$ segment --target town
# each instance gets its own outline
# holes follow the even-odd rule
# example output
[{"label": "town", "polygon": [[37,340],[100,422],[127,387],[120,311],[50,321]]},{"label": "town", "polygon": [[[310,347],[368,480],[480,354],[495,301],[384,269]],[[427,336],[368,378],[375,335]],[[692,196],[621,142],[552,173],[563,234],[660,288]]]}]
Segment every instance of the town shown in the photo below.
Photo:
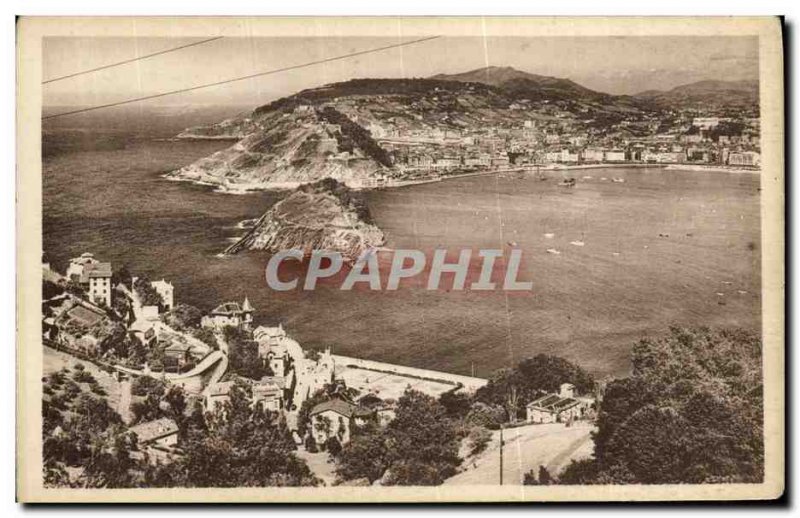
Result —
[{"label": "town", "polygon": [[[225,302],[206,314],[179,302],[171,282],[132,276],[125,267],[115,270],[110,263],[98,260],[91,252],[70,260],[65,276],[53,270],[47,262],[43,266],[43,341],[45,348],[45,413],[60,423],[45,427],[45,439],[62,440],[70,423],[52,413],[72,396],[56,392],[72,368],[74,382],[89,383],[93,397],[104,396],[138,440],[132,457],[148,466],[168,465],[183,457],[181,422],[194,412],[210,422],[224,420],[234,411],[236,392],[244,390],[248,406],[279,415],[300,457],[317,467],[314,474],[330,484],[336,479],[330,457],[339,455],[355,435],[370,427],[385,428],[397,418],[398,407],[412,393],[432,400],[467,403],[463,418],[474,421],[465,439],[472,457],[484,451],[493,439],[491,430],[503,425],[523,431],[526,425],[549,427],[547,433],[557,439],[565,429],[588,444],[596,409],[596,387],[584,379],[563,379],[552,391],[538,390],[530,393],[530,401],[514,400],[512,407],[492,406],[480,402],[468,403],[477,391],[487,390],[487,379],[397,365],[333,354],[329,346],[322,350],[305,349],[281,326],[255,325],[255,309],[248,300]],[[167,411],[180,393],[179,417]],[[550,469],[556,469],[572,457],[570,452]],[[460,471],[454,468],[446,473],[451,476]]]},{"label": "town", "polygon": [[[372,186],[391,185],[395,182],[478,171],[518,168],[557,168],[608,165],[627,165],[693,166],[699,169],[714,167],[748,170],[757,170],[760,166],[760,125],[757,113],[740,112],[713,117],[706,111],[692,109],[626,114],[607,120],[592,117],[587,110],[567,101],[521,101],[510,104],[509,111],[516,116],[503,123],[482,126],[462,126],[446,119],[434,124],[399,116],[371,121],[359,108],[359,100],[348,99],[334,103],[337,109],[365,127],[380,146],[386,150],[396,171],[390,177],[377,179]],[[295,110],[311,110],[306,105]],[[339,128],[331,126],[333,135]],[[412,112],[416,108],[412,105],[407,108]]]}]

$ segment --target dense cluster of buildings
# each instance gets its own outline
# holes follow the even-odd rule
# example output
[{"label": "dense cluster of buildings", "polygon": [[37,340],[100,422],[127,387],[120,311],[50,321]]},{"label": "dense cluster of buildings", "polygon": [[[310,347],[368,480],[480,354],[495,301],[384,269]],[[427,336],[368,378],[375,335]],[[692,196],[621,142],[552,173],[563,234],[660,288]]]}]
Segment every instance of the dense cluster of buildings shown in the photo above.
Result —
[{"label": "dense cluster of buildings", "polygon": [[[79,353],[103,361],[97,345],[105,339],[98,331],[109,327],[112,320],[127,322],[126,330],[130,338],[139,341],[149,352],[158,351],[159,361],[177,365],[178,369],[156,368],[146,362],[139,371],[126,365],[116,367],[123,376],[155,376],[180,385],[194,397],[199,397],[206,412],[225,411],[237,384],[243,382],[249,385],[250,403],[282,414],[298,445],[323,449],[329,448],[333,439],[341,446],[350,442],[354,427],[371,421],[381,425],[392,420],[394,407],[371,392],[356,396],[337,375],[335,359],[330,350],[307,352],[281,326],[254,326],[253,315],[255,310],[246,297],[242,303],[226,301],[201,318],[201,328],[212,331],[220,348],[212,353],[212,348],[185,331],[178,331],[168,324],[167,312],[175,306],[173,285],[165,280],[149,282],[150,288],[160,295],[159,305],[143,304],[141,290],[132,289],[122,283],[112,287],[113,270],[110,263],[99,262],[92,254],[86,253],[70,261],[67,273],[70,280],[87,288],[83,296],[66,292],[44,301],[45,313],[43,332],[49,344],[63,345],[65,351]],[[548,394],[527,404],[527,422],[532,423],[570,422],[591,417],[594,400],[575,396],[573,384],[563,383],[559,394]],[[150,459],[164,461],[176,454],[179,438],[178,427],[173,419],[163,417],[130,427]],[[243,377],[228,369],[226,360],[220,370],[219,363],[206,359],[228,357],[230,344],[225,343],[227,328],[235,328],[255,346],[258,359],[270,374],[257,380]],[[124,297],[129,301],[131,316],[116,313],[115,297]],[[321,393],[328,394],[325,399],[309,408],[305,403]],[[58,275],[45,264],[45,280],[60,280]],[[307,413],[307,427],[301,431],[298,423],[301,410]],[[185,383],[190,378],[201,380],[198,384]],[[137,279],[133,278],[130,284],[137,287]]]},{"label": "dense cluster of buildings", "polygon": [[372,122],[367,126],[377,140],[390,152],[396,167],[402,172],[427,171],[439,172],[459,169],[500,168],[525,165],[627,163],[652,164],[701,164],[753,168],[760,166],[759,122],[754,118],[735,120],[713,117],[679,119],[668,131],[660,132],[660,122],[651,120],[647,123],[623,121],[610,130],[593,130],[573,119],[560,119],[556,121],[527,120],[515,127],[459,128],[442,129],[438,127],[401,131],[387,124]]}]

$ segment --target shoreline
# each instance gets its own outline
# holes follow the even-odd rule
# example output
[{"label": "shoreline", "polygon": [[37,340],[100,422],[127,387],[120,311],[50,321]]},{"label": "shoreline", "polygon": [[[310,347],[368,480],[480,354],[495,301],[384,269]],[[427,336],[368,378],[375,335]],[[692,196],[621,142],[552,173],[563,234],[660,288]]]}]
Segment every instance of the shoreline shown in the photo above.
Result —
[{"label": "shoreline", "polygon": [[[742,168],[710,165],[678,164],[605,163],[604,163],[596,164],[576,164],[572,165],[554,164],[549,164],[533,168],[528,166],[477,171],[460,174],[442,175],[434,178],[411,180],[400,180],[380,187],[374,186],[348,186],[354,190],[371,190],[401,188],[463,178],[521,172],[525,173],[550,172],[624,168],[629,169],[658,169],[666,171],[684,171],[712,173],[745,174],[758,175],[762,172],[758,169],[748,169]],[[272,191],[276,192],[296,189],[302,185],[313,182],[277,182],[246,184],[239,186],[232,186],[228,184],[178,176],[173,176],[171,171],[160,176],[166,180],[178,182],[187,182],[199,185],[214,187],[214,192],[226,194],[241,195]]]},{"label": "shoreline", "polygon": [[675,164],[671,164],[666,167],[666,170],[671,171],[681,170],[683,171],[724,173],[733,174],[746,174],[761,175],[761,169],[748,169],[736,167],[731,167],[707,165]]}]

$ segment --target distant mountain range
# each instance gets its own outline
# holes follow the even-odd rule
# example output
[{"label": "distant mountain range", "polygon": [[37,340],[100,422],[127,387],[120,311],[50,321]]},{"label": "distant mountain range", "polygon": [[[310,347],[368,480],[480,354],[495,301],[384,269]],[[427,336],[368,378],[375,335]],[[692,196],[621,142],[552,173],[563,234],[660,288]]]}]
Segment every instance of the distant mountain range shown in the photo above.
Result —
[{"label": "distant mountain range", "polygon": [[733,81],[705,80],[673,88],[667,91],[651,90],[638,93],[634,97],[654,103],[658,107],[662,108],[669,107],[691,107],[701,105],[707,108],[711,106],[723,106],[732,107],[736,106],[757,105],[759,100],[759,86],[758,81]]},{"label": "distant mountain range", "polygon": [[463,73],[450,75],[444,74],[435,75],[430,78],[436,80],[480,83],[493,86],[519,97],[534,100],[577,100],[608,101],[616,97],[620,97],[594,91],[567,79],[538,75],[520,71],[511,67],[504,67],[490,66]]},{"label": "distant mountain range", "polygon": [[649,90],[633,95],[614,95],[595,91],[585,87],[569,79],[538,75],[521,71],[511,67],[490,66],[458,74],[438,74],[430,78],[436,80],[483,83],[498,88],[514,96],[534,100],[577,100],[637,107],[644,109],[658,109],[688,107],[696,105],[731,106],[749,105],[757,104],[759,91],[758,81],[735,81],[705,80],[675,87],[667,91]]}]

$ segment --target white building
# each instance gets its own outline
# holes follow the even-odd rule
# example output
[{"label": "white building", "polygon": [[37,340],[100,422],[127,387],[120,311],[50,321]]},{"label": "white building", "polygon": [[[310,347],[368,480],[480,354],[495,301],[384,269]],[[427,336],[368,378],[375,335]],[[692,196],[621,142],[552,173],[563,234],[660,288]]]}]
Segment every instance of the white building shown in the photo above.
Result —
[{"label": "white building", "polygon": [[582,154],[584,162],[602,162],[604,158],[604,153],[602,149],[596,149],[588,148],[583,150]]},{"label": "white building", "polygon": [[281,324],[277,327],[270,327],[260,326],[256,328],[253,334],[253,338],[258,344],[258,353],[260,358],[267,362],[272,372],[275,376],[287,376],[287,367],[296,359],[301,359],[305,358],[302,348],[298,343],[287,335]]},{"label": "white building", "polygon": [[218,382],[206,387],[204,404],[206,412],[213,412],[224,407],[224,406],[230,399],[231,392],[234,385],[234,381],[227,381],[223,382]]},{"label": "white building", "polygon": [[172,284],[163,279],[159,281],[152,281],[151,284],[154,289],[158,292],[162,299],[164,304],[164,311],[171,311],[174,307],[174,288]]},{"label": "white building", "polygon": [[249,329],[253,321],[253,314],[254,310],[246,296],[242,306],[235,302],[227,302],[220,305],[208,314],[202,317],[201,322],[201,326],[219,329],[226,327],[240,327],[244,329]]},{"label": "white building", "polygon": [[617,150],[604,151],[604,160],[608,162],[621,162],[625,161],[625,151]]},{"label": "white building", "polygon": [[718,117],[699,117],[693,119],[692,125],[700,128],[706,130],[711,129],[715,127],[720,123],[721,119]]},{"label": "white building", "polygon": [[372,413],[368,410],[349,402],[336,398],[316,405],[309,414],[310,420],[310,433],[318,445],[323,445],[331,438],[336,438],[342,446],[350,441],[352,425],[363,425]]},{"label": "white building", "polygon": [[110,263],[101,263],[97,263],[89,264],[84,267],[84,272],[80,282],[84,284],[84,278],[88,283],[88,293],[91,301],[97,303],[104,303],[107,307],[111,307],[112,295],[111,279],[112,275],[112,268]]},{"label": "white building", "polygon": [[335,362],[328,348],[320,356],[318,360],[314,360],[307,358],[295,358],[293,362],[293,368],[289,373],[289,383],[294,383],[294,391],[292,395],[292,402],[290,410],[299,410],[303,402],[319,390],[323,388],[334,381]]},{"label": "white building", "polygon": [[741,166],[756,167],[760,165],[760,157],[759,153],[753,152],[731,152],[728,156],[728,165]]},{"label": "white building", "polygon": [[155,445],[169,447],[178,445],[178,426],[172,419],[166,418],[161,418],[156,420],[143,423],[131,427],[130,431],[137,435],[139,445],[147,446],[148,445]]},{"label": "white building", "polygon": [[95,259],[92,253],[86,252],[80,255],[80,257],[71,259],[66,272],[66,277],[74,281],[79,282],[84,273],[84,269],[87,265],[91,265],[99,263],[99,261]]},{"label": "white building", "polygon": [[548,394],[529,403],[526,407],[526,420],[530,423],[540,424],[561,422],[562,423],[584,418],[594,402],[591,398],[581,398],[575,397],[575,387],[570,383],[562,383],[558,394]]}]

